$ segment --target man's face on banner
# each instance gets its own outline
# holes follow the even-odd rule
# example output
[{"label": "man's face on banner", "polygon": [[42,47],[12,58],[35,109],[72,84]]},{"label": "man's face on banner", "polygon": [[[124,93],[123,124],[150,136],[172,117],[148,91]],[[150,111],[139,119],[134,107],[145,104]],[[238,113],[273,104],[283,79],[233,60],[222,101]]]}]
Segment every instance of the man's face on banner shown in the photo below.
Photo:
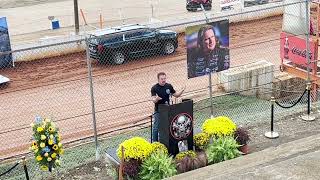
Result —
[{"label": "man's face on banner", "polygon": [[209,52],[213,50],[214,50],[215,46],[216,46],[215,35],[213,31],[213,29],[211,29],[207,30],[204,34],[204,43],[203,41],[204,45],[203,43],[204,52]]}]

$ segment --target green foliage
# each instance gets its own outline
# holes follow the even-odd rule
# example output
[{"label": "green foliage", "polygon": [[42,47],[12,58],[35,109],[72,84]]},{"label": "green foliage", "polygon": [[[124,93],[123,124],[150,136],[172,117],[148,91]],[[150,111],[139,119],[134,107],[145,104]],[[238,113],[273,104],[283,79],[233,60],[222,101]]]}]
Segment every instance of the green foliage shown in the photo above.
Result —
[{"label": "green foliage", "polygon": [[221,137],[223,138],[214,139],[213,143],[209,145],[209,146],[206,151],[208,158],[208,163],[211,164],[212,164],[235,158],[241,155],[240,151],[238,149],[239,145],[237,144],[236,140],[231,137]]},{"label": "green foliage", "polygon": [[171,156],[170,158],[169,155],[164,153],[164,152],[159,151],[156,153],[152,153],[149,157],[144,160],[141,166],[141,170],[139,174],[140,179],[147,180],[159,180],[161,179],[170,177],[177,174],[177,171],[173,160]]}]

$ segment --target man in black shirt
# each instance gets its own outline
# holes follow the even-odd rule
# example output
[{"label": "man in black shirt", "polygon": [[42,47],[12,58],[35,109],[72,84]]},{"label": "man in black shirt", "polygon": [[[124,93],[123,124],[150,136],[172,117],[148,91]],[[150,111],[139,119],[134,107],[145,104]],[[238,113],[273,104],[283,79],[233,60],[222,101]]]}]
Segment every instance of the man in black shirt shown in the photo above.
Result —
[{"label": "man in black shirt", "polygon": [[153,117],[153,122],[152,137],[152,141],[154,142],[158,141],[158,133],[160,117],[158,110],[159,103],[160,104],[170,104],[170,99],[171,95],[175,97],[177,97],[181,96],[181,95],[185,89],[185,86],[180,92],[176,92],[171,84],[167,83],[166,82],[166,74],[163,72],[157,73],[158,83],[156,84],[151,88],[151,92],[152,100],[155,104],[154,112]]}]

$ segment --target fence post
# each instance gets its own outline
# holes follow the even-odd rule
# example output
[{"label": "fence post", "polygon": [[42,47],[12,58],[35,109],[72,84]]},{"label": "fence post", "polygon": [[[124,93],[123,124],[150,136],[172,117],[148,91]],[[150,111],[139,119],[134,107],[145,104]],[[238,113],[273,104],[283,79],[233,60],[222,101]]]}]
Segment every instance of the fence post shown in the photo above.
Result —
[{"label": "fence post", "polygon": [[93,88],[92,71],[91,61],[89,53],[89,42],[87,42],[91,39],[88,40],[87,36],[85,39],[86,45],[86,51],[87,61],[88,71],[88,75],[90,86],[91,103],[92,111],[93,124],[94,136],[96,152],[96,160],[100,159],[99,158],[99,148],[97,136],[96,118],[95,109],[95,102]]},{"label": "fence post", "polygon": [[[310,90],[311,86],[310,77],[310,67],[311,61],[310,63],[310,58],[307,54],[306,58],[307,64],[307,87],[308,97],[307,114],[302,116],[302,120],[307,121],[314,121],[315,119],[315,117],[310,115]],[[308,55],[310,51],[310,44],[309,46],[310,38],[309,40],[310,28],[310,21],[309,12],[310,10],[309,1],[305,1],[306,19],[306,50]]]},{"label": "fence post", "polygon": [[266,132],[265,135],[266,137],[272,139],[280,137],[278,136],[280,135],[276,132],[274,132],[274,112],[275,98],[273,97],[272,96],[270,101],[271,103],[271,130],[270,132]]}]

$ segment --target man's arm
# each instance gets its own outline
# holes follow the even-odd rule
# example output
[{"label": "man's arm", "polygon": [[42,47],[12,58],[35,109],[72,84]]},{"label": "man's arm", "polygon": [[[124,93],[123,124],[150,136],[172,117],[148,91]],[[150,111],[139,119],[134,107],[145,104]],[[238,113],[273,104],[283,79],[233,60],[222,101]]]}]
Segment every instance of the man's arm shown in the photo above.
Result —
[{"label": "man's arm", "polygon": [[176,92],[172,95],[177,98],[180,97],[186,88],[186,84],[182,89],[181,91],[177,92]]},{"label": "man's arm", "polygon": [[162,98],[158,96],[156,92],[154,87],[152,87],[151,90],[151,102],[152,100],[155,104],[156,103],[160,100],[162,99]]}]

